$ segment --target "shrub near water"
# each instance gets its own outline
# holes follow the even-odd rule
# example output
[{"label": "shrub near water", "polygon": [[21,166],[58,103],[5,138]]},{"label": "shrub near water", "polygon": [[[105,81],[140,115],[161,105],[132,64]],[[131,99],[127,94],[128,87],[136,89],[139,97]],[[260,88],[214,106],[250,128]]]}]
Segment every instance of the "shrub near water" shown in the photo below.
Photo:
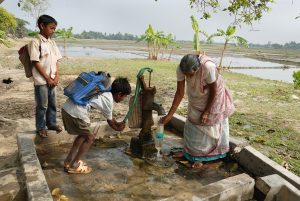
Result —
[{"label": "shrub near water", "polygon": [[293,79],[294,84],[294,88],[296,89],[300,89],[300,70],[296,71],[294,71],[293,74],[294,81]]}]

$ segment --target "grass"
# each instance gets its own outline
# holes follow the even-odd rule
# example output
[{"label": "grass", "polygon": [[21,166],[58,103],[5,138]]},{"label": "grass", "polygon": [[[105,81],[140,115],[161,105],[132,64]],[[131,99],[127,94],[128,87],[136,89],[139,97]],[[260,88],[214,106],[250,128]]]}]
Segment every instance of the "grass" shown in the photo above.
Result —
[{"label": "grass", "polygon": [[[223,76],[226,84],[232,92],[236,109],[234,114],[230,118],[230,135],[245,138],[254,147],[258,150],[278,163],[288,168],[300,177],[300,101],[292,98],[292,94],[300,97],[300,91],[294,89],[293,83],[288,83],[277,81],[266,80],[246,75],[228,72],[224,72]],[[156,86],[157,90],[156,97],[156,101],[163,104],[167,112],[172,103],[176,88],[176,68],[179,62],[161,61],[153,61],[138,59],[103,59],[87,57],[83,58],[75,58],[63,59],[60,65],[60,73],[62,80],[69,75],[77,75],[83,71],[96,71],[103,70],[109,72],[113,76],[125,76],[129,78],[131,83],[136,84],[136,76],[140,68],[145,67],[150,67],[154,70],[151,77],[151,86]],[[16,52],[17,48],[5,50],[0,59],[0,64],[5,68],[17,68],[19,63],[17,59],[1,59]],[[234,47],[230,47],[227,52],[241,52],[251,54],[273,54],[280,55],[281,51],[266,49],[257,50],[253,49],[245,50]],[[140,44],[130,41],[115,42],[113,47],[118,49],[125,46],[136,49],[145,48]],[[92,41],[90,40],[83,43],[94,45],[103,49],[112,47],[108,41]],[[203,49],[218,55],[221,45],[203,45]],[[186,115],[187,111],[187,98],[185,97],[177,111],[177,114]],[[191,43],[183,43],[181,50],[177,50],[176,54],[185,53],[191,49]],[[300,52],[291,51],[287,51],[282,54],[294,57]],[[146,83],[148,83],[148,72],[145,76]],[[79,40],[73,43],[80,43]],[[62,82],[63,86],[67,82]]]},{"label": "grass", "polygon": [[[265,80],[246,75],[224,72],[223,76],[227,86],[232,91],[236,108],[235,112],[230,119],[230,126],[231,136],[241,137],[247,139],[252,146],[278,163],[287,167],[293,172],[300,176],[300,146],[299,127],[300,113],[299,100],[293,100],[290,96],[294,94],[300,97],[300,91],[294,90],[292,83],[288,83],[277,81]],[[172,102],[176,88],[176,72],[177,62],[121,59],[77,58],[79,59],[65,59],[61,64],[60,70],[62,75],[74,74],[78,74],[83,71],[97,70],[104,70],[109,72],[114,76],[128,76],[132,84],[136,82],[136,76],[140,68],[145,67],[150,67],[154,69],[151,78],[151,85],[155,85],[157,89],[156,99],[168,110]],[[187,101],[186,96],[180,107],[178,108],[177,113],[185,116],[187,112]],[[148,80],[148,73],[145,73],[146,80]]]}]

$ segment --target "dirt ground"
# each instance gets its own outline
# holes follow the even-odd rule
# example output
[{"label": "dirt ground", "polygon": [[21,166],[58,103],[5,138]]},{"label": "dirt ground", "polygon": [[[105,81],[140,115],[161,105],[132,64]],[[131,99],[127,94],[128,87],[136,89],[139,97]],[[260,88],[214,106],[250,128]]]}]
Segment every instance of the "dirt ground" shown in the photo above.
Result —
[{"label": "dirt ground", "polygon": [[[33,89],[33,85],[24,75],[23,70],[17,69],[5,69],[5,72],[2,68],[0,76],[1,83],[0,86],[0,165],[0,169],[14,167],[16,164],[16,160],[5,160],[12,157],[15,158],[17,154],[17,150],[16,135],[21,132],[26,128],[26,130],[34,130],[34,104]],[[8,85],[2,83],[2,80],[11,77],[14,82]]]},{"label": "dirt ground", "polygon": [[[24,71],[21,69],[2,69],[0,75],[0,151],[0,170],[17,166],[17,162],[16,158],[18,149],[17,147],[16,134],[26,131],[35,131],[35,113],[34,90],[33,82],[29,79],[25,77]],[[61,114],[61,108],[66,98],[63,94],[63,86],[74,78],[74,76],[61,76],[60,79],[61,84],[57,88],[57,118],[58,124],[62,125]],[[128,100],[125,100],[124,103],[118,104],[114,104],[114,116],[118,119],[124,118],[128,109]],[[91,119],[94,121],[105,120],[100,113],[95,110],[91,112]],[[2,83],[2,79],[12,78],[13,82],[9,85]]]}]

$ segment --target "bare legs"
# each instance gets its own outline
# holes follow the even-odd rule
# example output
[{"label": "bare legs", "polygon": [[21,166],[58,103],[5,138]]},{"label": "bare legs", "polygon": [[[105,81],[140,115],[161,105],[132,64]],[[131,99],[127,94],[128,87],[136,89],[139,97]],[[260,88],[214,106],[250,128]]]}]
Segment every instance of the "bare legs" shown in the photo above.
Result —
[{"label": "bare legs", "polygon": [[67,165],[72,168],[74,167],[74,163],[76,167],[75,168],[79,166],[78,162],[86,153],[90,148],[95,139],[95,136],[91,134],[89,135],[81,135],[77,136],[67,157],[64,162],[66,168]]}]

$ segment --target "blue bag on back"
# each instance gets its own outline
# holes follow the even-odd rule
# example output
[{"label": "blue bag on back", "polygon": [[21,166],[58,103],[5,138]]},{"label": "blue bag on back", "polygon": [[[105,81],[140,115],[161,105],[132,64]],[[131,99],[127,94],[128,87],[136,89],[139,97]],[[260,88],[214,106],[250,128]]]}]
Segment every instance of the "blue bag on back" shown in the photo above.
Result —
[{"label": "blue bag on back", "polygon": [[111,90],[111,79],[110,74],[106,74],[105,72],[100,71],[97,73],[93,72],[86,73],[88,72],[83,72],[73,81],[66,87],[64,89],[64,95],[65,95],[71,99],[75,104],[82,105],[86,105],[92,97],[93,97],[103,92],[107,92]]}]

